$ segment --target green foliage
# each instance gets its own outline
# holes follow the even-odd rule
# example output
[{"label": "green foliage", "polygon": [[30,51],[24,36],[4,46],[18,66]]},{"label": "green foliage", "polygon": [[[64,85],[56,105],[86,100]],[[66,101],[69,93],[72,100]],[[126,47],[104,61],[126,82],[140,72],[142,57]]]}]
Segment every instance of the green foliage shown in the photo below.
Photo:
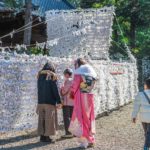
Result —
[{"label": "green foliage", "polygon": [[94,8],[99,8],[103,7],[103,5],[99,3],[95,3],[91,6]]},{"label": "green foliage", "polygon": [[80,0],[67,0],[77,8],[81,7],[80,6]]},{"label": "green foliage", "polygon": [[139,15],[139,21],[140,19],[139,25],[143,26],[150,27],[150,1],[148,0],[139,0],[139,6],[140,4],[139,8],[140,8],[139,12],[140,10]]},{"label": "green foliage", "polygon": [[24,1],[25,0],[5,0],[5,4],[7,7],[14,8],[19,8],[23,7]]},{"label": "green foliage", "polygon": [[[120,52],[124,54],[126,53],[125,50],[124,45],[126,44],[130,47],[131,47],[132,52],[138,57],[143,57],[149,55],[150,55],[150,1],[148,0],[98,0],[92,1],[86,0],[82,0],[82,7],[85,8],[90,7],[88,6],[95,8],[100,8],[106,6],[111,6],[111,5],[115,6],[115,9],[116,17],[115,19],[114,17],[113,32],[112,38],[113,40],[111,50],[112,55],[114,53]],[[120,30],[117,23],[116,18],[117,18],[120,25],[121,29],[123,32],[123,36],[121,35]]]},{"label": "green foliage", "polygon": [[30,47],[32,48],[29,48],[27,53],[31,54],[40,55],[38,54],[43,54],[43,49],[35,47]]},{"label": "green foliage", "polygon": [[80,2],[81,8],[91,8],[94,3],[96,3],[96,0],[81,0]]},{"label": "green foliage", "polygon": [[138,28],[137,30],[136,43],[136,47],[138,48],[134,49],[133,50],[133,51],[137,57],[141,57],[139,58],[146,56],[150,56],[150,28]]}]

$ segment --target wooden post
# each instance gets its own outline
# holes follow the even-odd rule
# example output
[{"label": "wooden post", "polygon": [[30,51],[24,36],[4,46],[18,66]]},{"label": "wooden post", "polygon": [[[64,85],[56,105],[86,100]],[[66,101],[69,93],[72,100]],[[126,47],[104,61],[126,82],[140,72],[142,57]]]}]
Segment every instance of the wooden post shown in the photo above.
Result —
[{"label": "wooden post", "polygon": [[24,32],[24,39],[23,43],[26,45],[30,45],[31,41],[32,31],[32,22],[30,25],[30,23],[32,20],[32,0],[27,0],[25,1],[26,3],[25,18],[25,25],[29,24],[28,25],[26,28],[27,28]]}]

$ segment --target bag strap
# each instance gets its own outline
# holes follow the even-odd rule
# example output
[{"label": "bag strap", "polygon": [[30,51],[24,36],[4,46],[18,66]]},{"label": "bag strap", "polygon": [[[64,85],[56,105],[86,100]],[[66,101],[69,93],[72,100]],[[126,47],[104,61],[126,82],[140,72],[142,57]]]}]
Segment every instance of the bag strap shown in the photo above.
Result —
[{"label": "bag strap", "polygon": [[146,93],[145,90],[143,93],[150,105],[150,99]]}]

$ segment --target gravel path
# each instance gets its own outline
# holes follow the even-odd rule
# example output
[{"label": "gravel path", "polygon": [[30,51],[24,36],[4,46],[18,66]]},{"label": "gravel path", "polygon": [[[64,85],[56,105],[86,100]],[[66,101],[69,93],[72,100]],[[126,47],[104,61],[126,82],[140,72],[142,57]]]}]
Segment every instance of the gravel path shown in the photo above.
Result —
[{"label": "gravel path", "polygon": [[[98,119],[97,122],[97,132],[96,139],[97,143],[94,149],[95,150],[142,150],[143,141],[144,139],[143,135],[143,131],[140,123],[139,123],[135,125],[131,123],[131,119],[130,119],[132,107],[132,103],[122,108],[118,111],[113,112],[108,116],[103,117]],[[31,149],[36,150],[79,150],[77,140],[76,138],[67,140],[59,140],[54,144],[45,144],[39,143],[39,138],[38,136],[37,138],[35,133],[31,133],[24,132],[20,133],[14,133],[4,134],[0,135],[0,150],[27,150]],[[59,130],[59,136],[63,134],[63,132]]]}]

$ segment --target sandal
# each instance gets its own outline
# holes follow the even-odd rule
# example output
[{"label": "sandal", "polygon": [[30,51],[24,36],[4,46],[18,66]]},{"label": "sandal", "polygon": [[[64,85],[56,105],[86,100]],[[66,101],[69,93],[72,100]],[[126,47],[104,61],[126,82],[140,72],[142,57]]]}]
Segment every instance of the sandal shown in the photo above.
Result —
[{"label": "sandal", "polygon": [[95,147],[95,143],[89,143],[88,148],[91,148]]}]

